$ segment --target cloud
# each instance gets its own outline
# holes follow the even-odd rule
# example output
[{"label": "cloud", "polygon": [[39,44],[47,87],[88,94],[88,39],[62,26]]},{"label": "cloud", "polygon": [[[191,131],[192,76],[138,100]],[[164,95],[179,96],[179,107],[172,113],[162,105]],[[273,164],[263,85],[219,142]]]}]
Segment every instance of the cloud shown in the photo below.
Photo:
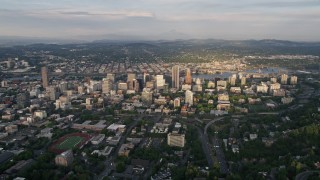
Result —
[{"label": "cloud", "polygon": [[103,11],[99,10],[101,11],[73,11],[67,10],[69,11],[60,11],[56,12],[59,13],[63,15],[67,15],[84,16],[112,16],[131,17],[143,17],[150,18],[154,17],[154,14],[150,12],[134,10],[120,10],[106,11],[108,12]]},{"label": "cloud", "polygon": [[320,1],[316,0],[305,0],[303,1],[278,1],[272,2],[272,1],[267,2],[253,3],[252,6],[262,7],[267,8],[288,8],[296,7],[300,8],[307,7],[315,7],[320,6]]},{"label": "cloud", "polygon": [[129,18],[137,17],[138,18],[154,18],[155,16],[153,13],[145,11],[133,10],[114,10],[110,11],[108,10],[104,11],[100,10],[80,11],[76,11],[68,9],[51,9],[51,10],[29,11],[20,11],[17,13],[22,14],[24,15],[22,16],[27,16],[39,19],[61,19],[70,20],[77,19],[85,21],[90,20],[95,21],[100,19],[101,20],[106,20],[108,19],[113,20]]},{"label": "cloud", "polygon": [[50,36],[88,35],[97,34],[114,34],[119,33],[131,35],[144,36],[163,33],[175,29],[180,33],[188,34],[192,37],[214,38],[218,36],[218,38],[262,38],[271,36],[278,37],[304,37],[311,39],[319,39],[318,32],[315,30],[320,28],[320,0],[235,0],[231,1],[221,0],[115,0],[60,0],[54,2],[50,0],[1,0],[0,17],[0,34],[33,35],[40,34]]}]

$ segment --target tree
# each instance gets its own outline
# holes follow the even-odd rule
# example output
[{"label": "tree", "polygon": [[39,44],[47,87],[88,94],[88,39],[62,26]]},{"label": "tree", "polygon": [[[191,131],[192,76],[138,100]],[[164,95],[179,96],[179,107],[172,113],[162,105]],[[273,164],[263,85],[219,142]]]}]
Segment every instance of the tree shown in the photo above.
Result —
[{"label": "tree", "polygon": [[33,157],[33,152],[31,150],[27,150],[14,157],[14,160],[18,160],[17,161],[21,160],[25,160],[29,159]]},{"label": "tree", "polygon": [[124,162],[120,162],[119,163],[118,162],[116,166],[116,170],[119,174],[120,173],[125,171],[125,163]]},{"label": "tree", "polygon": [[186,177],[188,177],[188,179],[192,179],[199,175],[199,171],[198,171],[197,167],[193,166],[194,165],[189,165],[187,168],[186,173]]}]

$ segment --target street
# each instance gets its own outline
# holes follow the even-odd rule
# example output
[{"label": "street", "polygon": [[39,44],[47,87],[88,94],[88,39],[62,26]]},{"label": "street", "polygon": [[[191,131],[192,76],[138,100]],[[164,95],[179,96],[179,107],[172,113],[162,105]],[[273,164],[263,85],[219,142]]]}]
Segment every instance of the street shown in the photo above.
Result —
[{"label": "street", "polygon": [[[223,151],[221,148],[221,144],[219,139],[218,138],[217,134],[215,134],[215,136],[212,140],[213,146],[215,150],[217,159],[219,163],[220,168],[220,172],[223,174],[227,174],[229,170],[227,165]],[[209,142],[208,137],[207,131],[209,127],[213,124],[218,121],[220,121],[224,119],[225,118],[221,117],[216,119],[215,119],[211,121],[205,126],[204,131],[206,141]]]}]

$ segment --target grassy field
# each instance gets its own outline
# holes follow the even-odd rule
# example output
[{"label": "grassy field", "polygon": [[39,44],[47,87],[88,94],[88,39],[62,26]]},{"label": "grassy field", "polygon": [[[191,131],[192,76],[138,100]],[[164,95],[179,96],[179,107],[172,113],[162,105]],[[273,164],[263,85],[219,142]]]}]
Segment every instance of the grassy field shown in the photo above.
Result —
[{"label": "grassy field", "polygon": [[56,148],[58,149],[65,150],[71,149],[78,145],[82,140],[83,142],[83,138],[78,136],[73,136],[69,137],[62,142],[58,145],[57,146]]}]

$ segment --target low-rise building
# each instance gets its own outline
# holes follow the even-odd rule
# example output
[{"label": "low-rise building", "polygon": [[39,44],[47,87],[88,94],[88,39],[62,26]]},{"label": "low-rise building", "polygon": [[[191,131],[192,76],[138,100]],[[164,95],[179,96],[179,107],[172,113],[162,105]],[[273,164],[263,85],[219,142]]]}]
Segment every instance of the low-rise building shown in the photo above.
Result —
[{"label": "low-rise building", "polygon": [[96,131],[100,131],[104,129],[107,125],[103,124],[106,122],[102,120],[97,123],[92,125],[91,123],[90,125],[91,121],[85,121],[84,123],[80,124],[74,123],[72,126],[73,129],[77,129],[81,130],[83,129]]},{"label": "low-rise building", "polygon": [[51,139],[52,135],[53,135],[52,130],[52,128],[44,128],[44,130],[43,128],[37,136],[38,138],[41,137],[45,137]]},{"label": "low-rise building", "polygon": [[72,150],[68,150],[60,154],[55,157],[55,164],[61,166],[66,166],[66,167],[71,165],[74,159]]},{"label": "low-rise building", "polygon": [[248,103],[251,104],[257,104],[262,102],[260,98],[255,98],[257,99],[253,98],[248,98]]},{"label": "low-rise building", "polygon": [[295,99],[291,97],[283,97],[282,99],[281,97],[281,102],[284,104],[289,104]]},{"label": "low-rise building", "polygon": [[114,132],[124,132],[126,129],[126,125],[116,124],[115,123],[111,124],[108,128],[107,126],[107,130]]},{"label": "low-rise building", "polygon": [[47,117],[47,115],[46,111],[42,110],[38,110],[34,112],[34,117],[36,117],[42,120],[43,119]]},{"label": "low-rise building", "polygon": [[217,110],[229,110],[231,106],[230,101],[218,101]]},{"label": "low-rise building", "polygon": [[228,93],[221,93],[223,94],[218,94],[218,101],[229,101],[229,97]]},{"label": "low-rise building", "polygon": [[274,90],[273,92],[273,96],[278,97],[284,97],[286,95],[286,91],[283,89],[277,89],[279,90]]},{"label": "low-rise building", "polygon": [[167,143],[169,146],[184,147],[185,145],[185,135],[183,134],[169,133],[167,136]]},{"label": "low-rise building", "polygon": [[135,144],[129,143],[125,144],[122,144],[122,145],[119,150],[118,152],[118,156],[123,156],[128,157],[130,152],[131,152],[132,149],[133,151],[134,145]]},{"label": "low-rise building", "polygon": [[118,144],[121,138],[121,136],[115,136],[113,137],[108,137],[106,140],[107,144],[112,145],[114,146]]},{"label": "low-rise building", "polygon": [[258,135],[256,134],[249,134],[249,136],[250,140],[254,140],[257,139]]},{"label": "low-rise building", "polygon": [[99,134],[95,136],[91,139],[91,143],[94,145],[97,145],[101,143],[105,138],[105,134]]},{"label": "low-rise building", "polygon": [[114,148],[115,147],[107,146],[102,150],[95,150],[90,154],[98,154],[99,156],[103,155],[101,156],[109,156],[113,150]]},{"label": "low-rise building", "polygon": [[262,84],[257,86],[257,93],[268,93],[269,88],[267,84],[263,83]]},{"label": "low-rise building", "polygon": [[14,133],[18,131],[18,126],[16,125],[9,125],[5,127],[5,131],[10,134]]},{"label": "low-rise building", "polygon": [[234,145],[231,146],[233,154],[234,153],[239,153],[239,146],[234,144]]},{"label": "low-rise building", "polygon": [[241,94],[241,87],[231,87],[230,90],[231,93],[240,94]]},{"label": "low-rise building", "polygon": [[22,160],[16,163],[16,164],[5,171],[6,174],[15,174],[20,172],[31,166],[34,162],[34,160],[32,159],[28,159],[30,160]]}]

